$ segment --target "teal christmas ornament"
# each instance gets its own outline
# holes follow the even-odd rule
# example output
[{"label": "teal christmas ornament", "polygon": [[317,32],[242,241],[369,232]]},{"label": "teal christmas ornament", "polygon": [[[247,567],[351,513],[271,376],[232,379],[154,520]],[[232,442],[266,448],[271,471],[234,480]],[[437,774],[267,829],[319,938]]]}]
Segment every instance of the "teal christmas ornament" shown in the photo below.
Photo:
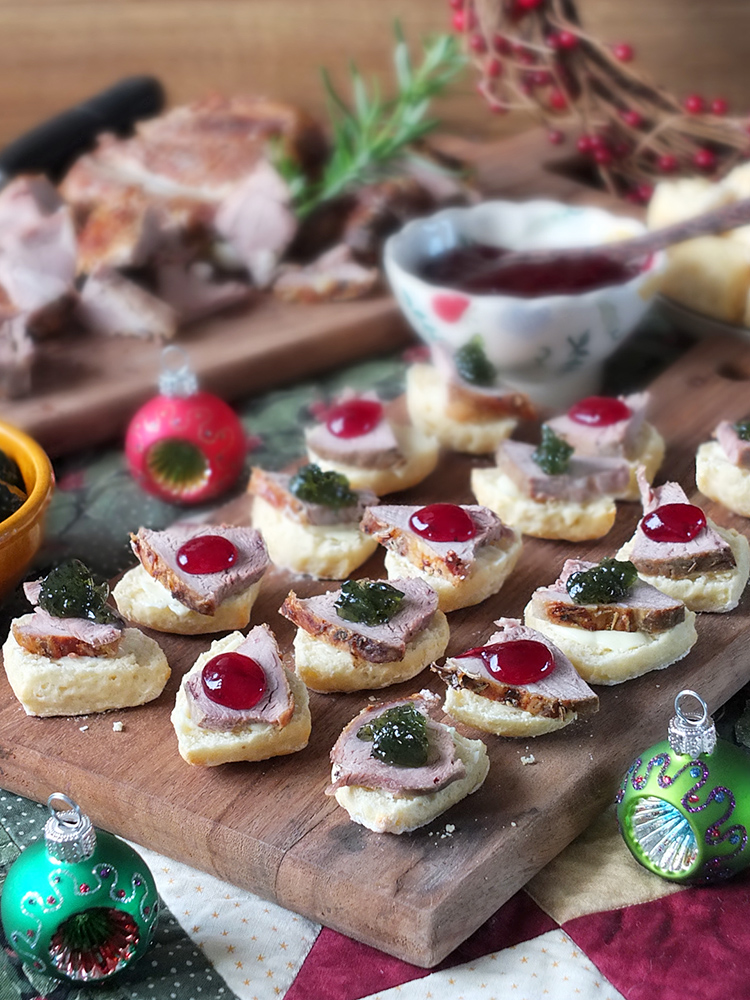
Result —
[{"label": "teal christmas ornament", "polygon": [[[668,739],[651,747],[633,762],[625,775],[616,797],[618,825],[626,844],[638,862],[657,875],[676,882],[699,883],[728,878],[750,864],[748,833],[750,826],[750,756],[740,748],[724,740],[718,740],[704,700],[692,690],[682,690],[675,699],[675,716],[669,724]],[[689,713],[685,706],[692,697],[700,708]]]},{"label": "teal christmas ornament", "polygon": [[22,961],[47,974],[82,983],[105,980],[135,962],[147,949],[157,920],[159,905],[155,881],[142,857],[122,840],[92,826],[91,821],[69,797],[57,792],[48,799],[49,818],[44,829],[44,838],[26,848],[8,871],[0,900],[0,920],[9,943]]}]

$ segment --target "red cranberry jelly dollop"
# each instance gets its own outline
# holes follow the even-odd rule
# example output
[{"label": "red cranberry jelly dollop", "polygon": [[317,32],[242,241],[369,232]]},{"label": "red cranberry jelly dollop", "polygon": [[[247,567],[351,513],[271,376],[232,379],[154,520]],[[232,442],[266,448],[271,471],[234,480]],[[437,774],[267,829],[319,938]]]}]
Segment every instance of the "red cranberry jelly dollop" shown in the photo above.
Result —
[{"label": "red cranberry jelly dollop", "polygon": [[342,438],[351,438],[361,436],[374,430],[383,417],[383,408],[381,403],[375,400],[353,399],[339,404],[332,408],[329,413],[326,422],[327,429],[335,436]]},{"label": "red cranberry jelly dollop", "polygon": [[490,644],[472,649],[456,657],[456,659],[471,658],[480,658],[489,673],[499,681],[509,684],[529,684],[540,680],[550,675],[555,668],[555,661],[552,653],[545,644],[536,640],[519,639]]},{"label": "red cranberry jelly dollop", "polygon": [[448,503],[434,503],[420,509],[412,514],[409,520],[409,526],[415,533],[431,541],[440,542],[464,542],[476,536],[477,529],[471,517],[461,506]]},{"label": "red cranberry jelly dollop", "polygon": [[688,542],[697,536],[706,526],[705,514],[699,507],[689,504],[674,503],[660,506],[645,516],[641,522],[641,528],[648,538],[657,542],[680,543]]},{"label": "red cranberry jelly dollop", "polygon": [[214,657],[205,664],[202,671],[202,683],[203,691],[210,700],[227,708],[238,710],[246,710],[255,707],[265,694],[267,686],[266,676],[260,664],[255,660],[236,652],[227,652]]},{"label": "red cranberry jelly dollop", "polygon": [[568,415],[574,422],[588,426],[600,427],[609,426],[629,418],[632,412],[628,406],[621,400],[616,398],[599,396],[590,396],[574,404],[568,411]]},{"label": "red cranberry jelly dollop", "polygon": [[194,575],[216,573],[226,570],[234,564],[238,555],[235,545],[225,537],[217,535],[204,535],[193,538],[186,542],[178,549],[176,557],[177,564],[187,573]]}]

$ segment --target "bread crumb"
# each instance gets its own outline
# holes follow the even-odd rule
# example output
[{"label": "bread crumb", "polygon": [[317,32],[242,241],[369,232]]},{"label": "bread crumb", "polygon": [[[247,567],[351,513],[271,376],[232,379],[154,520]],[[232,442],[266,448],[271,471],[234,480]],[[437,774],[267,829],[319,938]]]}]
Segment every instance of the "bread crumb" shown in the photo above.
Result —
[{"label": "bread crumb", "polygon": [[89,725],[79,726],[79,731],[84,732],[85,732],[89,729]]},{"label": "bread crumb", "polygon": [[124,727],[123,721],[114,721],[112,727],[114,732],[122,732]]},{"label": "bread crumb", "polygon": [[533,754],[528,754],[530,755],[520,757],[522,765],[532,765],[538,762]]}]

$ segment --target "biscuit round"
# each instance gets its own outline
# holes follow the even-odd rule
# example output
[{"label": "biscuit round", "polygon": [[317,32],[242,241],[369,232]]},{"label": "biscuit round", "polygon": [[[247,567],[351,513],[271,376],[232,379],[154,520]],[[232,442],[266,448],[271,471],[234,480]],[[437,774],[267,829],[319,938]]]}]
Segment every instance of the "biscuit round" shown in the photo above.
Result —
[{"label": "biscuit round", "polygon": [[[40,716],[81,715],[131,707],[149,702],[160,695],[170,675],[170,670],[166,657],[157,642],[137,629],[126,628],[115,655],[49,657],[31,652],[18,644],[11,631],[2,648],[4,667],[12,690],[29,715]],[[17,620],[21,622],[31,618],[30,613]]]},{"label": "biscuit round", "polygon": [[271,561],[278,566],[317,578],[338,580],[348,578],[354,570],[367,560],[377,548],[377,540],[360,531],[357,523],[332,525],[311,525],[300,523],[289,517],[262,498],[256,496],[253,501],[252,515],[253,525],[262,535],[267,547]]},{"label": "biscuit round", "polygon": [[438,594],[438,606],[443,613],[478,604],[499,591],[514,568],[520,556],[523,544],[521,536],[517,534],[504,545],[489,544],[477,550],[477,556],[469,574],[463,579],[449,580],[442,576],[428,572],[392,550],[386,550],[384,564],[389,580],[407,577],[424,579]]},{"label": "biscuit round", "polygon": [[434,366],[427,364],[414,364],[408,369],[406,379],[406,399],[409,415],[413,423],[427,434],[435,435],[442,446],[455,451],[472,454],[481,454],[493,452],[501,442],[510,437],[518,422],[514,417],[477,418],[470,420],[458,420],[447,415],[448,389],[446,382]]},{"label": "biscuit round", "polygon": [[[736,565],[731,569],[692,575],[687,577],[675,579],[660,575],[649,575],[638,572],[641,578],[666,594],[682,601],[691,611],[723,613],[734,609],[742,596],[750,574],[750,545],[746,537],[733,529],[720,527],[707,517],[707,523],[730,547],[734,556]],[[625,560],[629,559],[634,543],[634,536],[624,544],[614,558]]]},{"label": "biscuit round", "polygon": [[697,640],[695,612],[686,609],[684,620],[665,632],[651,634],[640,632],[627,632],[607,629],[592,631],[573,626],[565,626],[549,622],[546,618],[533,615],[530,602],[524,612],[525,624],[545,635],[570,659],[580,676],[589,684],[615,685],[652,671],[665,668],[685,657]]},{"label": "biscuit round", "polygon": [[394,434],[404,458],[402,462],[389,468],[379,469],[361,467],[332,461],[324,458],[308,448],[308,459],[325,471],[336,471],[346,476],[352,489],[358,490],[369,489],[379,496],[384,494],[407,489],[418,484],[436,469],[439,455],[439,446],[436,438],[411,425],[393,425]]},{"label": "biscuit round", "polygon": [[711,440],[700,445],[696,455],[696,486],[705,496],[721,504],[729,510],[744,517],[750,517],[750,469],[744,469],[729,461],[719,443]]},{"label": "biscuit round", "polygon": [[308,687],[320,693],[349,692],[381,688],[413,678],[431,662],[443,655],[448,644],[450,631],[447,619],[442,611],[437,610],[428,626],[406,645],[406,651],[403,659],[381,663],[371,662],[326,642],[324,638],[312,636],[301,628],[297,629],[294,641],[296,671]]},{"label": "biscuit round", "polygon": [[294,699],[294,713],[285,727],[279,727],[271,723],[255,722],[227,731],[212,730],[196,725],[190,717],[189,702],[185,688],[188,679],[201,671],[204,665],[214,656],[237,649],[246,638],[241,632],[234,632],[212,643],[209,650],[201,654],[189,672],[183,677],[170,718],[177,736],[179,754],[190,764],[208,767],[236,761],[257,761],[296,752],[307,746],[311,730],[311,719],[307,687],[293,671],[284,668]]},{"label": "biscuit round", "polygon": [[535,501],[522,493],[511,479],[497,468],[473,469],[471,476],[471,488],[478,503],[491,509],[506,523],[525,534],[538,538],[578,541],[600,538],[608,533],[615,521],[616,506],[612,496],[600,496],[582,503],[560,500]]},{"label": "biscuit round", "polygon": [[142,565],[138,565],[124,574],[113,589],[112,594],[118,609],[125,618],[135,623],[159,631],[178,634],[203,634],[245,628],[249,623],[252,608],[261,586],[261,579],[243,591],[227,598],[217,607],[215,615],[211,616],[194,611],[175,599],[166,587],[149,575]]},{"label": "biscuit round", "polygon": [[640,491],[637,479],[637,470],[642,466],[647,482],[652,482],[663,461],[666,448],[664,439],[654,426],[645,421],[637,438],[633,457],[627,459],[630,470],[630,479],[627,489],[623,492],[615,495],[617,499],[637,502],[640,498]]},{"label": "biscuit round", "polygon": [[456,720],[477,729],[496,735],[511,737],[533,737],[555,731],[563,728],[577,719],[577,713],[573,711],[566,713],[562,719],[539,716],[505,703],[488,698],[464,688],[457,689],[449,686],[446,692],[444,711]]},{"label": "biscuit round", "polygon": [[[400,834],[410,832],[429,823],[459,801],[478,789],[486,778],[489,768],[489,760],[485,745],[481,740],[468,738],[456,732],[452,727],[448,727],[453,738],[456,756],[463,761],[466,772],[464,776],[435,792],[425,794],[397,796],[392,792],[382,789],[373,789],[360,786],[344,786],[334,793],[337,802],[346,810],[353,821],[375,832]],[[334,764],[331,780],[335,780],[336,768]]]}]

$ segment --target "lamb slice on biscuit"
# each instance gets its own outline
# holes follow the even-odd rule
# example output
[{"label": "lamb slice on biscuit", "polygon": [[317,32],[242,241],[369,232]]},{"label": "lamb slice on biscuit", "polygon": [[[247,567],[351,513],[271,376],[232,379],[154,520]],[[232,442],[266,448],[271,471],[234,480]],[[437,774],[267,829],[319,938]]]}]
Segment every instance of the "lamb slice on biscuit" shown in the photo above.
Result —
[{"label": "lamb slice on biscuit", "polygon": [[339,614],[342,590],[332,591],[304,599],[298,598],[294,591],[289,593],[279,612],[312,636],[372,663],[382,663],[403,658],[408,643],[429,625],[437,612],[438,602],[437,594],[427,583],[419,579],[389,580],[389,586],[403,595],[403,601],[394,615],[382,623],[370,625],[363,622],[346,619]]},{"label": "lamb slice on biscuit", "polygon": [[607,630],[655,634],[668,631],[685,620],[685,606],[683,602],[665,594],[646,582],[637,578],[626,595],[616,600],[606,600],[602,603],[577,603],[569,594],[567,584],[573,574],[583,573],[596,568],[599,564],[585,560],[567,559],[564,564],[559,577],[551,586],[538,588],[532,595],[530,607],[535,618],[546,618],[550,623],[565,626],[572,626],[590,631]]},{"label": "lamb slice on biscuit", "polygon": [[367,507],[376,505],[378,501],[376,494],[370,490],[350,490],[351,499],[331,504],[310,501],[303,499],[291,489],[296,475],[279,472],[271,472],[254,466],[248,486],[248,491],[300,524],[319,526],[327,526],[345,524],[358,524]]},{"label": "lamb slice on biscuit", "polygon": [[[310,454],[341,465],[375,469],[389,469],[404,463],[406,459],[393,428],[386,416],[384,407],[375,393],[366,393],[359,397],[344,396],[338,405],[332,408],[326,421],[305,430],[305,441]],[[342,420],[350,417],[353,423],[358,417],[362,428],[360,433],[352,433],[348,428],[342,434],[336,424],[339,409]]]},{"label": "lamb slice on biscuit", "polygon": [[[520,619],[502,618],[495,622],[500,628],[482,645],[457,656],[448,658],[442,666],[434,664],[432,668],[448,685],[444,711],[458,720],[498,735],[537,735],[563,727],[578,718],[592,715],[599,710],[599,698],[580,676],[566,655],[542,633],[521,623]],[[531,657],[530,671],[518,672],[518,657]]]},{"label": "lamb slice on biscuit", "polygon": [[[142,527],[135,535],[131,534],[131,546],[147,573],[166,588],[176,600],[197,613],[212,616],[223,601],[247,589],[260,580],[268,565],[268,554],[261,535],[254,528],[217,525],[176,524],[165,530],[157,531]],[[185,543],[207,536],[218,536],[230,542],[236,549],[236,555],[230,567],[215,572],[188,573],[178,564],[178,552]]]},{"label": "lamb slice on biscuit", "polygon": [[548,500],[560,500],[583,503],[597,497],[614,495],[626,488],[630,477],[629,467],[623,459],[614,457],[571,456],[565,471],[560,473],[547,473],[534,459],[535,445],[517,441],[505,441],[498,449],[496,455],[497,468],[513,482],[522,494],[534,501],[543,503]]},{"label": "lamb slice on biscuit", "polygon": [[[605,397],[589,397],[569,409],[567,413],[546,421],[557,435],[566,440],[579,455],[635,458],[640,436],[643,429],[650,396],[648,391],[609,399]],[[599,401],[605,407],[608,403],[613,412],[606,422],[592,421],[584,407],[589,402]]]},{"label": "lamb slice on biscuit", "polygon": [[347,812],[353,821],[375,832],[400,834],[417,830],[481,787],[490,769],[486,748],[480,740],[467,738],[438,720],[439,700],[432,692],[424,690],[409,697],[367,707],[346,726],[331,751],[331,782],[326,790]]},{"label": "lamb slice on biscuit", "polygon": [[466,514],[473,525],[473,533],[469,538],[445,541],[420,536],[412,526],[412,518],[426,508],[416,505],[382,505],[375,508],[367,508],[361,522],[362,530],[375,537],[382,545],[427,571],[451,581],[467,577],[476,560],[478,550],[489,545],[509,544],[517,538],[516,533],[502,522],[499,517],[487,508],[477,505],[440,505],[445,507],[455,506]]}]

